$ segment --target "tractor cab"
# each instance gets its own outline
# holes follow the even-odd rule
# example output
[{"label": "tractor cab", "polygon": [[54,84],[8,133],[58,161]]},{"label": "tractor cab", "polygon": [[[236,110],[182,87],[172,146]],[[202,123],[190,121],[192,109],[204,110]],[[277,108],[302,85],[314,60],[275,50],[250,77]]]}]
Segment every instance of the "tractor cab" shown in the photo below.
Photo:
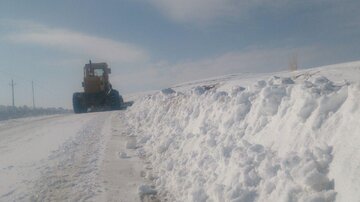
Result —
[{"label": "tractor cab", "polygon": [[112,90],[111,89],[111,85],[109,82],[109,75],[111,72],[111,70],[106,63],[92,63],[89,60],[89,64],[84,65],[84,80],[83,84],[84,90],[87,93],[95,93]]}]

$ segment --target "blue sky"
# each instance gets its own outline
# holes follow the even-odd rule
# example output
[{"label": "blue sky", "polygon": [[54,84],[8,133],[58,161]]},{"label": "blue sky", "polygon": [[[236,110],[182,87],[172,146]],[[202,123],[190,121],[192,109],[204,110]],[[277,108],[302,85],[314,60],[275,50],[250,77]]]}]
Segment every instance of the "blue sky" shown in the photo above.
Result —
[{"label": "blue sky", "polygon": [[81,91],[82,67],[90,58],[95,62],[107,62],[113,70],[111,77],[113,84],[122,94],[163,88],[181,82],[226,74],[246,72],[269,72],[286,70],[291,56],[297,54],[300,68],[306,68],[336,63],[359,60],[360,24],[360,2],[353,0],[305,0],[301,1],[281,0],[138,0],[115,0],[97,1],[93,0],[33,1],[19,1],[5,0],[0,2],[0,105],[11,105],[11,90],[8,84],[13,77],[17,84],[15,88],[16,105],[32,105],[31,90],[31,81],[35,80],[36,101],[38,106],[71,107],[71,96],[74,91]]}]

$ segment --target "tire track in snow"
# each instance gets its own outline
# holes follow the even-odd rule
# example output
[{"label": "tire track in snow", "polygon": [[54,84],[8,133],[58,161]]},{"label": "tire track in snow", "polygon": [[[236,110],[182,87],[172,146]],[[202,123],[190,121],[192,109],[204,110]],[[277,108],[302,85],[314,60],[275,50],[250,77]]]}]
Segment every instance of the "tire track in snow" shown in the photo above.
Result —
[{"label": "tire track in snow", "polygon": [[156,191],[150,186],[151,182],[150,180],[145,178],[144,163],[137,149],[136,136],[130,136],[130,129],[127,127],[128,121],[125,116],[126,112],[122,111],[111,119],[111,127],[109,130],[110,136],[105,151],[105,155],[102,167],[101,176],[100,178],[104,186],[105,193],[100,201],[115,202],[159,202],[156,195]]},{"label": "tire track in snow", "polygon": [[97,180],[103,149],[105,139],[102,130],[108,117],[108,113],[100,113],[83,126],[76,137],[69,140],[50,156],[48,158],[47,166],[41,169],[41,177],[34,185],[35,189],[32,196],[30,196],[30,201],[86,201],[92,199],[103,191],[100,184]]},{"label": "tire track in snow", "polygon": [[52,163],[48,157],[68,140],[78,135],[77,132],[85,124],[95,117],[95,115],[78,116],[74,115],[63,116],[40,118],[29,118],[5,121],[0,123],[0,197],[0,201],[29,201],[32,194],[33,185],[41,176],[41,170]]}]

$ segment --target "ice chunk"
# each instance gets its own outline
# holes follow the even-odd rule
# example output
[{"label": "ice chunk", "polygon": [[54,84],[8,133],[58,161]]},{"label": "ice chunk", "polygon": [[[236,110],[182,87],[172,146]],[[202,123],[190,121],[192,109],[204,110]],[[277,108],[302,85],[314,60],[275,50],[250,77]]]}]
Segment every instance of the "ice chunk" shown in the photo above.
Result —
[{"label": "ice chunk", "polygon": [[254,85],[255,89],[260,89],[266,86],[267,85],[266,81],[262,80],[257,81]]},{"label": "ice chunk", "polygon": [[119,157],[124,159],[127,158],[131,158],[126,154],[128,153],[121,151],[123,152],[119,152]]},{"label": "ice chunk", "polygon": [[291,78],[287,77],[283,77],[273,76],[273,77],[269,79],[268,83],[272,85],[281,85],[286,84],[284,85],[289,84],[294,84],[294,82]]},{"label": "ice chunk", "polygon": [[126,148],[129,149],[136,149],[136,140],[137,139],[133,138],[129,140],[128,140],[126,144]]},{"label": "ice chunk", "polygon": [[225,98],[228,97],[228,93],[223,91],[219,91],[221,92],[216,92],[213,96],[214,100],[217,101],[224,101]]},{"label": "ice chunk", "polygon": [[196,95],[201,95],[205,93],[206,91],[206,89],[205,88],[201,86],[198,86],[194,88],[193,91]]},{"label": "ice chunk", "polygon": [[162,94],[167,95],[173,94],[177,92],[171,88],[165,88],[167,89],[162,89],[161,92]]},{"label": "ice chunk", "polygon": [[235,86],[233,87],[232,87],[231,91],[231,95],[234,96],[235,96],[239,93],[244,91],[246,89],[244,87],[240,86]]},{"label": "ice chunk", "polygon": [[144,184],[142,186],[141,184],[138,188],[138,192],[140,196],[149,195],[156,195],[157,193],[157,191],[155,189],[148,185]]}]

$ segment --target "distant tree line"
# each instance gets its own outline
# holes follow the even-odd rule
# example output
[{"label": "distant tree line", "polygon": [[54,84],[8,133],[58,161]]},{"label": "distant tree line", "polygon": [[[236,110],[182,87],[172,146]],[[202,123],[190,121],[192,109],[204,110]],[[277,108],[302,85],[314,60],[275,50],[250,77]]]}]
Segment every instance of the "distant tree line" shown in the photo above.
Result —
[{"label": "distant tree line", "polygon": [[31,108],[25,105],[25,106],[16,107],[10,106],[6,106],[0,105],[0,121],[10,119],[20,118],[36,116],[50,115],[59,114],[71,113],[73,111],[62,108]]}]

